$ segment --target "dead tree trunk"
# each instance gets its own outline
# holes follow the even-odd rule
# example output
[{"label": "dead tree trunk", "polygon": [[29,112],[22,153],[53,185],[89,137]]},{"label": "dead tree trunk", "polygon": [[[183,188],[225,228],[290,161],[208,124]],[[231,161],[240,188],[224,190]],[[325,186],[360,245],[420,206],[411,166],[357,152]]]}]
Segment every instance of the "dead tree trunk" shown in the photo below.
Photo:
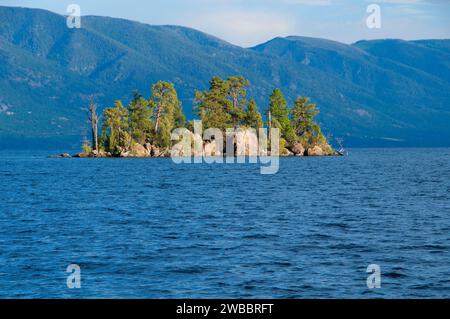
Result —
[{"label": "dead tree trunk", "polygon": [[160,119],[162,111],[163,105],[162,107],[162,103],[161,102],[158,106],[156,118],[155,129],[155,133],[157,133],[159,128]]},{"label": "dead tree trunk", "polygon": [[99,118],[97,114],[97,105],[91,100],[90,99],[89,112],[89,118],[91,126],[92,134],[92,144],[93,150],[98,152],[99,148],[98,141],[98,126]]},{"label": "dead tree trunk", "polygon": [[272,117],[270,109],[268,112],[268,137],[269,145],[271,145],[271,138],[272,122]]}]

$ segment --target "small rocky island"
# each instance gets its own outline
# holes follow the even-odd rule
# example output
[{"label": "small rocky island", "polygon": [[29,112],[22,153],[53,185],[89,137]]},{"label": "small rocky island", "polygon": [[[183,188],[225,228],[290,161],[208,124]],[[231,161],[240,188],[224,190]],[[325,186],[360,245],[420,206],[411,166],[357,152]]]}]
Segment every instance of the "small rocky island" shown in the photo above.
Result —
[{"label": "small rocky island", "polygon": [[[247,100],[247,89],[250,84],[248,80],[241,76],[235,76],[227,79],[215,77],[211,80],[209,90],[196,92],[194,109],[200,120],[203,132],[213,128],[222,132],[225,139],[227,129],[239,130],[241,137],[233,140],[235,152],[234,156],[265,156],[269,155],[292,156],[332,156],[343,155],[331,147],[315,120],[319,112],[315,104],[310,103],[309,97],[298,97],[290,108],[281,90],[276,88],[269,98],[269,106],[265,109],[264,120],[254,99]],[[93,157],[135,157],[139,158],[148,157],[152,158],[178,156],[185,156],[183,148],[177,148],[171,139],[171,133],[178,128],[185,128],[191,132],[190,139],[200,147],[195,148],[191,156],[223,156],[226,152],[225,148],[213,138],[204,140],[201,134],[195,132],[193,121],[187,123],[173,83],[160,81],[152,86],[152,94],[148,100],[136,91],[127,107],[120,101],[116,101],[114,106],[104,109],[102,119],[101,128],[99,133],[100,119],[97,113],[97,107],[91,98],[89,109],[89,118],[92,134],[92,141],[84,140],[81,153],[75,155],[63,154],[54,157],[76,157],[80,158]],[[258,148],[256,133],[262,127],[269,129],[276,128],[280,131],[279,154],[271,154]]]}]

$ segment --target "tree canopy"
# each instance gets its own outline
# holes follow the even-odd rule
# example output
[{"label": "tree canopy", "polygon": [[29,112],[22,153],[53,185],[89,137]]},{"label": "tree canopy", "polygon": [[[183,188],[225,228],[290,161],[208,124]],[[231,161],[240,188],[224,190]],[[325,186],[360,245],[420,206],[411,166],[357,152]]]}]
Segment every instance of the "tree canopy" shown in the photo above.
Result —
[{"label": "tree canopy", "polygon": [[202,120],[204,128],[218,128],[224,131],[228,128],[236,128],[242,125],[245,117],[245,109],[247,105],[246,97],[247,95],[247,87],[251,84],[248,80],[241,76],[234,76],[224,80],[219,77],[214,77],[210,82],[210,89],[207,91],[197,91],[195,97],[195,108],[200,119]]},{"label": "tree canopy", "polygon": [[[112,154],[118,154],[122,151],[131,148],[135,143],[143,145],[149,144],[162,148],[167,148],[172,145],[171,134],[174,129],[186,127],[186,119],[179,99],[174,84],[163,81],[159,81],[152,85],[150,99],[144,98],[139,92],[135,91],[127,107],[119,100],[115,102],[114,106],[104,109],[102,130],[99,148]],[[263,118],[254,99],[247,101],[249,81],[241,76],[235,76],[225,79],[214,76],[211,80],[209,89],[204,91],[196,91],[194,108],[198,116],[202,121],[204,130],[211,128],[217,128],[225,132],[229,128],[252,128],[258,130],[264,126]],[[282,140],[280,145],[289,147],[300,141],[305,147],[317,144],[328,144],[315,119],[319,112],[315,104],[310,103],[309,97],[298,97],[291,109],[281,89],[274,89],[268,100],[265,123],[268,127],[279,128]]]},{"label": "tree canopy", "polygon": [[297,136],[299,136],[302,143],[306,145],[320,144],[324,144],[326,140],[322,133],[319,125],[315,121],[315,117],[319,114],[319,110],[317,108],[315,104],[309,103],[311,99],[304,97],[298,97],[295,101],[294,107],[291,111],[292,115],[292,125]]},{"label": "tree canopy", "polygon": [[290,112],[285,97],[280,89],[275,89],[269,99],[270,103],[267,112],[268,114],[270,111],[271,123],[269,123],[270,128],[271,127],[279,128],[281,132],[282,137],[289,143],[296,143],[297,137],[292,127],[290,119]]}]

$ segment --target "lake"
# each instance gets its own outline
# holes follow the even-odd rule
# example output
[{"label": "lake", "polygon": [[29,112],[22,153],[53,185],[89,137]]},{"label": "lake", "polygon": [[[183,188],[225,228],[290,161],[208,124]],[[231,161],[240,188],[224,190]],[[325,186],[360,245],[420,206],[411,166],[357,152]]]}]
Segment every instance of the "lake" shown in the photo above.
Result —
[{"label": "lake", "polygon": [[[0,298],[450,298],[450,149],[351,149],[348,157],[281,158],[279,174],[260,175],[260,164],[194,164],[176,165],[169,159],[48,159],[49,152],[0,152]],[[371,263],[381,266],[381,289],[368,289],[366,269]],[[68,289],[66,267],[75,263],[81,267],[81,289]]]}]

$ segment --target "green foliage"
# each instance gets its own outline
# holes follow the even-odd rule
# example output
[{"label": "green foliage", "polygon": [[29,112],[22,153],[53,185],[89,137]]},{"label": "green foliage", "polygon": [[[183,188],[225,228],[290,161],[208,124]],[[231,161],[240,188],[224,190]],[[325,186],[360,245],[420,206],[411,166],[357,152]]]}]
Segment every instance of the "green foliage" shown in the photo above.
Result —
[{"label": "green foliage", "polygon": [[[232,70],[237,70],[251,80],[258,93],[254,97],[260,106],[265,104],[263,93],[273,89],[273,78],[280,78],[279,85],[289,99],[293,99],[298,95],[294,88],[299,87],[327,110],[327,130],[341,136],[348,134],[347,142],[386,144],[378,137],[389,136],[404,140],[403,144],[414,144],[419,140],[427,145],[449,145],[450,128],[449,95],[449,60],[450,40],[405,41],[395,40],[365,41],[350,45],[319,39],[295,37],[278,38],[258,46],[246,49],[231,45],[218,39],[188,28],[169,26],[151,26],[126,20],[101,17],[85,17],[82,32],[60,40],[67,31],[64,18],[48,11],[0,6],[0,19],[2,38],[0,72],[2,79],[0,83],[1,96],[0,110],[7,106],[14,115],[9,117],[0,111],[0,142],[2,146],[12,143],[24,147],[23,138],[62,142],[70,146],[72,136],[86,134],[80,130],[80,125],[85,125],[85,113],[77,108],[84,103],[79,97],[98,92],[98,104],[104,106],[138,88],[143,92],[150,80],[179,78],[177,89],[179,97],[190,113],[193,88],[200,88],[211,78],[211,74],[227,74]],[[24,78],[23,69],[31,69],[36,77],[17,85],[16,79]],[[303,59],[306,49],[314,59],[306,66],[308,59]],[[53,124],[53,120],[66,116],[70,121]],[[416,110],[423,110],[418,117]],[[387,60],[394,63],[380,63]]]},{"label": "green foliage", "polygon": [[195,108],[199,117],[202,121],[205,129],[212,128],[218,128],[224,131],[228,128],[235,128],[243,124],[245,116],[245,108],[247,104],[246,98],[247,92],[247,86],[251,83],[242,76],[234,76],[224,80],[219,77],[214,77],[210,82],[210,90],[201,92],[197,90],[195,100],[196,103]]},{"label": "green foliage", "polygon": [[90,143],[86,138],[83,142],[82,149],[82,156],[89,156],[92,152],[92,148]]},{"label": "green foliage", "polygon": [[234,76],[226,79],[227,96],[226,98],[231,100],[231,108],[227,111],[230,113],[233,126],[236,127],[240,125],[242,120],[245,116],[244,109],[247,103],[246,98],[247,93],[246,88],[251,84],[248,80],[241,76]]},{"label": "green foliage", "polygon": [[259,128],[263,128],[263,123],[261,114],[258,109],[258,108],[254,99],[251,99],[248,105],[244,115],[243,125],[258,130]]},{"label": "green foliage", "polygon": [[289,116],[289,111],[285,97],[280,89],[275,89],[269,99],[270,101],[269,108],[267,111],[267,116],[270,111],[271,119],[271,123],[269,123],[269,127],[279,128],[282,136],[284,137],[289,144],[295,143],[297,139],[294,129],[292,128]]},{"label": "green foliage", "polygon": [[152,95],[150,99],[150,103],[152,106],[153,112],[152,116],[154,124],[154,132],[153,140],[155,144],[161,147],[167,147],[171,145],[171,140],[170,136],[173,129],[185,126],[186,119],[181,107],[181,103],[178,98],[177,93],[173,84],[164,81],[160,81],[152,86]]},{"label": "green foliage", "polygon": [[127,150],[131,150],[133,145],[137,143],[142,145],[149,141],[160,147],[168,147],[171,143],[171,133],[173,129],[185,126],[186,120],[173,83],[164,82],[160,81],[152,86],[152,94],[149,101],[145,100],[139,93],[134,92],[132,100],[127,108],[123,106],[122,101],[116,101],[115,106],[110,108],[106,108],[103,113],[103,124],[102,133],[100,139],[100,146],[102,150],[107,151],[114,155],[119,155],[121,151]]},{"label": "green foliage", "polygon": [[128,146],[130,141],[129,126],[129,110],[123,106],[122,101],[116,101],[114,107],[105,109],[103,115],[104,119],[103,123],[102,136],[100,140],[102,149],[113,152],[119,147],[124,148]]},{"label": "green foliage", "polygon": [[232,127],[231,123],[232,119],[231,115],[226,111],[232,108],[230,101],[226,99],[227,93],[228,91],[227,82],[219,77],[214,77],[210,82],[210,87],[209,91],[197,91],[195,95],[195,108],[199,117],[202,121],[204,129],[213,128],[217,128],[224,131],[228,128]]},{"label": "green foliage", "polygon": [[155,144],[160,147],[167,147],[171,145],[171,133],[174,127],[172,122],[171,122],[169,118],[165,117],[161,119],[160,128],[156,136]]},{"label": "green foliage", "polygon": [[174,126],[177,128],[181,128],[186,126],[186,117],[183,111],[183,110],[182,106],[181,101],[176,107],[174,111]]},{"label": "green foliage", "polygon": [[[148,102],[138,93],[134,91],[133,98],[128,107],[124,107],[121,101],[116,101],[115,106],[104,110],[102,133],[100,139],[100,148],[114,155],[118,155],[123,151],[132,151],[133,145],[149,142],[161,148],[171,147],[171,133],[174,129],[186,126],[186,120],[174,85],[168,82],[160,81],[152,85],[152,93]],[[246,87],[250,83],[244,77],[231,77],[226,80],[214,76],[210,82],[210,89],[202,92],[197,91],[195,97],[196,103],[195,107],[203,124],[203,129],[218,128],[224,131],[228,128],[246,127],[258,129],[263,127],[262,116],[253,97],[247,104],[246,98],[247,94]],[[302,141],[305,146],[312,145],[328,146],[327,141],[314,119],[319,113],[315,105],[309,103],[309,98],[298,98],[293,109],[289,110],[285,97],[280,89],[275,89],[270,97],[270,103],[267,112],[271,114],[270,127],[280,128],[280,147],[282,155],[288,153],[288,147],[297,141]],[[193,125],[192,120],[187,126],[193,132]],[[91,152],[86,146],[86,151]]]},{"label": "green foliage", "polygon": [[151,110],[149,106],[149,102],[144,98],[139,93],[135,91],[133,95],[133,99],[129,106],[129,117],[130,133],[133,140],[143,145],[149,136],[152,128],[152,123],[150,118],[151,114]]},{"label": "green foliage", "polygon": [[292,116],[292,127],[294,128],[295,132],[300,138],[301,142],[306,146],[315,145],[323,145],[327,144],[326,139],[322,133],[319,125],[314,121],[315,117],[319,114],[319,110],[317,108],[315,104],[309,103],[310,99],[305,97],[298,97],[295,102],[294,108],[291,110]]}]

